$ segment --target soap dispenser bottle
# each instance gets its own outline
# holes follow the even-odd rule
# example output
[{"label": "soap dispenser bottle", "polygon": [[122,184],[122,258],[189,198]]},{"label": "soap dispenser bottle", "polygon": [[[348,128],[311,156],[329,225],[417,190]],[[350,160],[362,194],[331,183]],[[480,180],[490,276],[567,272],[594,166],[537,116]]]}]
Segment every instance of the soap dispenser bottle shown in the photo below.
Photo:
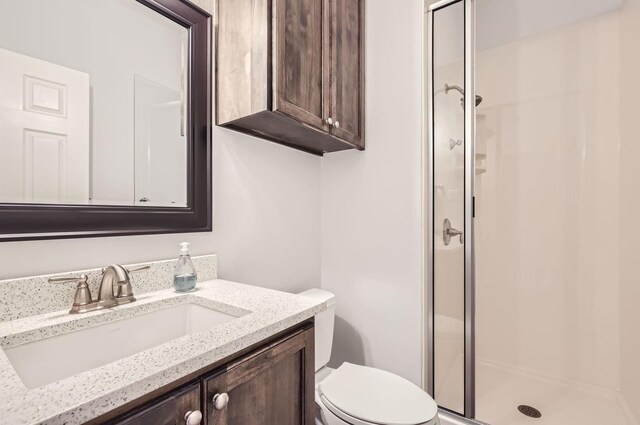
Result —
[{"label": "soap dispenser bottle", "polygon": [[189,254],[189,242],[184,242],[180,244],[181,247],[180,254],[174,275],[173,283],[174,287],[177,292],[189,292],[195,289],[197,282],[197,274]]}]

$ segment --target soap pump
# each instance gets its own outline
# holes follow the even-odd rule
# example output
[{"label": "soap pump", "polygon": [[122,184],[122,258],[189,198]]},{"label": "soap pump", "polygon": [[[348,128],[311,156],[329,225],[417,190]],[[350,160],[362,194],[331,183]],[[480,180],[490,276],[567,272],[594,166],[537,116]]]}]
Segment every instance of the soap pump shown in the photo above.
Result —
[{"label": "soap pump", "polygon": [[180,254],[174,275],[173,283],[174,287],[177,292],[189,292],[195,289],[197,282],[197,274],[189,254],[189,242],[184,242],[180,244],[181,247]]}]

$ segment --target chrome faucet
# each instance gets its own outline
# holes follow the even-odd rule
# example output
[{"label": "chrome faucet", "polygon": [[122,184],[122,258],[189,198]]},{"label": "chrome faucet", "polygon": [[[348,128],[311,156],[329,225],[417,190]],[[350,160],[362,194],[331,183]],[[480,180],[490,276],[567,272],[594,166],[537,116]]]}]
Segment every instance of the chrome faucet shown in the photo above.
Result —
[{"label": "chrome faucet", "polygon": [[[102,269],[102,277],[100,287],[98,293],[98,303],[101,303],[103,308],[111,307],[119,304],[118,299],[122,285],[128,285],[131,289],[130,277],[126,269],[119,265],[115,265],[115,264]],[[131,293],[130,302],[135,301]]]},{"label": "chrome faucet", "polygon": [[67,283],[74,282],[78,283],[74,297],[74,301],[69,314],[75,314],[98,310],[105,308],[109,308],[135,301],[131,284],[131,273],[149,269],[149,265],[142,266],[131,269],[127,269],[122,266],[115,264],[102,269],[102,277],[98,293],[98,300],[93,302],[90,290],[87,283],[87,276],[83,274],[77,277],[57,277],[49,278],[49,283]]}]

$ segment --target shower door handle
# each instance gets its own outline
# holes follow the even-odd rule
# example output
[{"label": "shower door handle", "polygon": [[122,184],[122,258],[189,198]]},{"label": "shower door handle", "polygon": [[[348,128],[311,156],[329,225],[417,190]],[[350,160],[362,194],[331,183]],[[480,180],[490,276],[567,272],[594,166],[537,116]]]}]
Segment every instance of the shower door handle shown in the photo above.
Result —
[{"label": "shower door handle", "polygon": [[452,237],[459,236],[460,244],[464,244],[464,236],[463,232],[452,227],[449,219],[445,219],[443,225],[443,241],[445,246],[449,245]]}]

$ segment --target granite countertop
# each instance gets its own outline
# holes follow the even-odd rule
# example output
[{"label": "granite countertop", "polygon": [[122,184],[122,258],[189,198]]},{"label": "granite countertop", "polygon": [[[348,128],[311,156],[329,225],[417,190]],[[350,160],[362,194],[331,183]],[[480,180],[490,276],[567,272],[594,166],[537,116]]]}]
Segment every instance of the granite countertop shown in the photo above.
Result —
[{"label": "granite countertop", "polygon": [[[0,412],[2,423],[21,424],[80,424],[110,411],[191,373],[201,369],[310,318],[326,308],[325,304],[315,299],[258,287],[220,280],[199,283],[196,291],[186,294],[179,294],[170,289],[140,295],[134,303],[80,315],[70,315],[67,310],[0,323],[0,392]],[[48,337],[58,335],[184,303],[193,303],[239,317],[206,330],[177,339],[108,364],[38,388],[30,389],[25,386],[9,361],[4,349]]]}]

